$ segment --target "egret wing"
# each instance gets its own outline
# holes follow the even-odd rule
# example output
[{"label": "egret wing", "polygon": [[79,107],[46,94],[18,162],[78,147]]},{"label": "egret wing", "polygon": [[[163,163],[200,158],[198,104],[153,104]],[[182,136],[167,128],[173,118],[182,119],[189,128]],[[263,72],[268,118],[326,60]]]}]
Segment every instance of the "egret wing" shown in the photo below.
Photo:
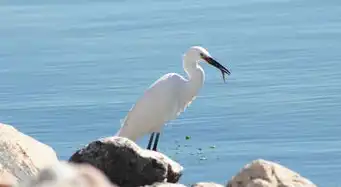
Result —
[{"label": "egret wing", "polygon": [[183,91],[186,87],[186,80],[181,76],[175,73],[168,73],[153,83],[144,93],[132,107],[123,121],[121,131],[119,134],[128,136],[130,138],[137,138],[147,133],[160,131],[163,125],[168,121],[177,117],[183,106],[183,100],[181,96]]}]

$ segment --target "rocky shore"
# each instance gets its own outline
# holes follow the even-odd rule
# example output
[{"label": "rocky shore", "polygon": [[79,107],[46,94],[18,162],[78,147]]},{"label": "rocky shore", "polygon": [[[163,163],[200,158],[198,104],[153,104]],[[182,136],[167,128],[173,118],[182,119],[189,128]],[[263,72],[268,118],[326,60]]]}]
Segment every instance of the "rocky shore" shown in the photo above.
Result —
[{"label": "rocky shore", "polygon": [[[178,163],[161,153],[144,149],[128,139],[119,137],[112,137],[95,140],[79,150],[75,150],[75,152],[68,160],[64,161],[58,160],[57,155],[52,148],[20,132],[11,126],[0,123],[0,187],[114,187],[118,186],[127,187],[136,187],[140,186],[149,187],[182,187],[186,186],[178,182],[182,175],[183,167]],[[224,186],[229,187],[317,187],[310,180],[303,177],[299,174],[274,162],[257,159],[247,164],[231,178],[226,180],[226,184],[217,184],[212,181],[199,181],[190,187],[220,187]]]}]

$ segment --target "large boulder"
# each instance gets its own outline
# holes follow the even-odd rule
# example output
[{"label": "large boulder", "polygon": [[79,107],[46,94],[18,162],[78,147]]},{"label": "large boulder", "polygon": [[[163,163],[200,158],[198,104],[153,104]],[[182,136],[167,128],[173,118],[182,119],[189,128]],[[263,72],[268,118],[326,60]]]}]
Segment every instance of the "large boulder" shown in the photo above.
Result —
[{"label": "large boulder", "polygon": [[43,169],[34,177],[30,179],[19,184],[17,187],[115,187],[106,177],[102,172],[88,164],[74,164],[61,162],[51,166]]},{"label": "large boulder", "polygon": [[114,137],[105,138],[92,142],[72,155],[69,160],[70,162],[81,163],[89,163],[104,172],[109,179],[114,183],[120,186],[139,186],[150,185],[156,182],[163,182],[176,183],[182,174],[183,167],[166,156],[161,153],[148,150],[142,149],[132,141],[123,137]]},{"label": "large boulder", "polygon": [[0,124],[0,185],[12,185],[25,179],[35,175],[41,169],[57,162],[58,160],[56,154],[52,148],[20,132],[10,125]]},{"label": "large boulder", "polygon": [[[7,171],[2,168],[1,162],[0,165],[0,187],[8,187],[12,186],[12,185],[17,183],[17,178],[8,171]],[[0,154],[1,156],[1,152]]]},{"label": "large boulder", "polygon": [[307,179],[301,176],[297,173],[285,167],[273,162],[260,159],[251,162],[251,163],[246,165],[241,171],[228,182],[227,187],[315,187],[317,186]]}]

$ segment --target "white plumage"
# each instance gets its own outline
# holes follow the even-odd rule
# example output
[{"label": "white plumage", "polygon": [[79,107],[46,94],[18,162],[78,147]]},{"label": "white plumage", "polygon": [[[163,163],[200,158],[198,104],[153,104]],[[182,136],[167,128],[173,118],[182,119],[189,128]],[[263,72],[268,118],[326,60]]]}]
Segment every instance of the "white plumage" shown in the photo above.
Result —
[{"label": "white plumage", "polygon": [[205,60],[210,64],[217,67],[223,72],[229,74],[229,71],[213,59],[205,49],[199,46],[192,46],[183,57],[183,66],[188,77],[187,79],[176,73],[169,73],[163,76],[153,83],[138,100],[134,106],[132,107],[122,123],[122,126],[116,135],[122,137],[126,137],[134,141],[149,133],[160,133],[164,124],[169,121],[177,118],[195,98],[204,82],[205,76],[204,71],[198,62]]}]

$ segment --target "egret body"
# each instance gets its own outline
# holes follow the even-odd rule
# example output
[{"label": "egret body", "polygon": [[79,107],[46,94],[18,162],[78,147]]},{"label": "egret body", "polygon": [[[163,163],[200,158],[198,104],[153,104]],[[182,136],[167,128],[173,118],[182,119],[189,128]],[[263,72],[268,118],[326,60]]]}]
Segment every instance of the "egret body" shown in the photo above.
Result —
[{"label": "egret body", "polygon": [[151,133],[151,135],[147,149],[151,149],[151,145],[155,134],[156,133],[155,141],[153,146],[153,150],[157,150],[157,145],[162,128],[168,121],[176,119],[190,104],[196,97],[204,83],[205,75],[203,68],[200,66],[199,62],[204,61],[217,68],[223,73],[230,74],[229,70],[213,59],[207,50],[199,46],[193,46],[183,55],[183,67],[187,75],[187,79],[176,73],[170,73],[166,74],[153,83],[138,100],[134,106],[130,110],[124,119],[120,128],[116,135],[119,136],[128,138],[135,141],[145,135]]}]

